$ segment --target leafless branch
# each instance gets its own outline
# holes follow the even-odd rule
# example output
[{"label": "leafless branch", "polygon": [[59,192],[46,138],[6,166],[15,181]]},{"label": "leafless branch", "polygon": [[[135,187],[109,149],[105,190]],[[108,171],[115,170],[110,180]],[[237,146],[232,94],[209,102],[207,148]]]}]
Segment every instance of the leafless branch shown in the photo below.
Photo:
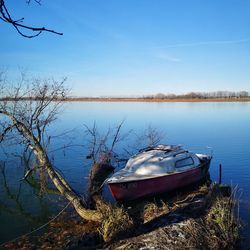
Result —
[{"label": "leafless branch", "polygon": [[[35,27],[27,25],[22,24],[24,20],[24,18],[14,19],[13,18],[5,4],[5,0],[0,0],[0,19],[6,23],[7,23],[13,26],[20,35],[26,38],[33,38],[39,36],[42,32],[46,32],[53,33],[59,35],[63,35],[63,33],[55,31],[51,29],[48,29],[44,27]],[[23,31],[28,31],[26,30],[31,31],[34,33],[32,35],[28,35]],[[39,0],[33,0],[40,5],[41,5],[41,1]],[[27,0],[29,1],[25,1],[29,4],[31,1],[32,0]]]},{"label": "leafless branch", "polygon": [[[35,2],[40,5],[41,5],[41,0],[33,0]],[[28,0],[25,2],[28,4],[30,4],[32,0]]]},{"label": "leafless branch", "polygon": [[113,149],[115,145],[119,140],[119,136],[121,128],[124,122],[124,119],[117,127],[116,131],[114,135],[113,141],[111,146],[110,151],[113,151]]},{"label": "leafless branch", "polygon": [[155,128],[150,125],[144,130],[145,131],[141,134],[135,134],[135,137],[137,137],[135,144],[136,145],[135,147],[136,151],[141,150],[142,148],[155,146],[161,142],[164,137],[164,135],[162,132]]},{"label": "leafless branch", "polygon": [[112,160],[118,161],[121,159],[117,159],[118,156],[114,149],[117,144],[125,139],[130,133],[130,132],[123,135],[121,134],[121,130],[124,123],[124,119],[116,128],[112,128],[111,130],[110,126],[104,134],[100,134],[97,129],[95,122],[92,128],[91,128],[84,124],[85,130],[86,128],[85,133],[89,139],[88,141],[89,151],[89,155],[86,157],[93,160],[93,163],[108,162]]},{"label": "leafless branch", "polygon": [[0,104],[0,115],[4,115],[12,118],[8,120],[7,118],[0,121],[0,141],[10,132],[14,129],[17,132],[22,135],[20,143],[24,143],[29,146],[30,140],[25,133],[23,135],[17,123],[12,121],[15,119],[22,123],[31,131],[33,136],[37,138],[38,142],[46,148],[47,143],[49,139],[46,133],[46,127],[55,120],[60,109],[63,101],[68,91],[65,87],[65,83],[66,79],[62,79],[60,82],[53,79],[27,79],[25,74],[21,74],[21,79],[17,84],[13,84],[5,79],[1,81]]}]

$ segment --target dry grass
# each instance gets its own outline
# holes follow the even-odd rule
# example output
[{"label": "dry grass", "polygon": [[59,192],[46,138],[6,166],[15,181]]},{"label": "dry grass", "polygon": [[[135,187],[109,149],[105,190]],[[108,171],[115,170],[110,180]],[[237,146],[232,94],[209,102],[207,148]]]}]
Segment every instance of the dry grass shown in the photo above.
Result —
[{"label": "dry grass", "polygon": [[142,218],[144,223],[148,222],[164,214],[167,214],[170,210],[170,209],[167,203],[162,200],[161,199],[160,203],[155,202],[157,201],[146,203],[146,205],[144,207],[144,212],[143,210]]},{"label": "dry grass", "polygon": [[201,187],[200,185],[199,192],[200,192],[204,194],[208,193],[209,191],[209,187],[207,183],[203,184]]},{"label": "dry grass", "polygon": [[208,211],[205,217],[201,218],[197,220],[190,220],[188,227],[189,232],[189,236],[188,238],[189,248],[202,249],[206,248],[207,249],[235,249],[236,246],[240,238],[240,228],[241,228],[238,216],[235,215],[236,205],[235,194],[235,190],[230,197],[224,197],[220,194],[214,198],[214,201],[212,201],[212,205]]},{"label": "dry grass", "polygon": [[114,207],[110,205],[108,205],[102,208],[104,209],[102,210],[104,217],[101,225],[98,229],[99,232],[105,243],[106,242],[107,242],[114,239],[119,236],[122,232],[128,232],[131,227],[132,229],[133,223],[133,221],[123,207]]},{"label": "dry grass", "polygon": [[[126,208],[111,205],[100,199],[97,200],[97,208],[104,216],[101,224],[95,224],[72,219],[66,220],[59,220],[51,223],[47,232],[42,236],[36,244],[41,249],[63,249],[74,246],[86,248],[90,247],[97,248],[107,247],[107,249],[138,249],[148,246],[157,249],[235,249],[237,242],[240,237],[240,226],[238,217],[234,214],[236,207],[235,191],[229,197],[224,195],[225,188],[221,188],[217,185],[208,186],[204,185],[192,192],[179,195],[171,200],[154,200],[137,202],[132,206]],[[170,218],[168,214],[184,216],[179,222],[172,222],[160,227],[158,225],[158,216],[162,220]],[[35,246],[24,239],[18,246]],[[150,230],[146,233],[148,225]],[[154,225],[157,226],[152,230]]]}]

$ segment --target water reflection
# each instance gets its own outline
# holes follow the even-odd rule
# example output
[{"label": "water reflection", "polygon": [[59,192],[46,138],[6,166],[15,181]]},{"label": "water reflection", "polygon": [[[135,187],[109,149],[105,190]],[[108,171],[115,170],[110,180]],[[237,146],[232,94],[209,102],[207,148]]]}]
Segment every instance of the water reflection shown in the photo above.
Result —
[{"label": "water reflection", "polygon": [[[39,181],[34,176],[30,176],[27,180],[23,180],[19,177],[23,177],[26,169],[21,166],[17,169],[16,173],[8,169],[9,165],[5,162],[1,162],[0,169],[0,185],[1,189],[0,196],[0,243],[10,240],[17,236],[21,235],[42,224],[58,209],[57,207],[51,208],[52,204],[56,205],[58,198],[57,196],[48,198],[48,194],[41,195]],[[54,188],[48,190],[50,194],[59,194]]]},{"label": "water reflection", "polygon": [[[221,163],[223,167],[222,182],[236,184],[243,190],[242,198],[244,202],[240,208],[241,218],[246,221],[250,221],[249,203],[250,197],[250,135],[249,131],[250,123],[250,103],[164,103],[93,103],[66,103],[65,112],[60,116],[58,121],[50,127],[48,133],[53,134],[60,134],[67,130],[75,129],[70,137],[66,136],[52,143],[51,148],[53,162],[63,173],[76,191],[83,195],[88,186],[87,179],[91,162],[86,160],[87,150],[82,147],[75,147],[52,152],[54,149],[61,148],[71,142],[76,145],[82,145],[87,143],[83,124],[92,125],[95,121],[100,132],[105,132],[107,128],[116,126],[121,120],[125,119],[124,131],[134,130],[130,137],[121,145],[119,153],[123,153],[125,148],[128,152],[133,152],[133,145],[136,145],[136,138],[135,134],[139,134],[150,125],[166,135],[164,142],[174,144],[181,144],[196,152],[205,152],[206,146],[213,146],[214,156],[210,169],[210,173],[212,181],[218,181],[218,167]],[[56,213],[58,203],[53,199],[59,200],[55,190],[50,189],[49,194],[39,195],[40,186],[36,179],[29,178],[28,182],[20,181],[26,172],[24,163],[11,156],[5,164],[5,168],[0,174],[0,242],[13,238],[28,231],[33,227],[37,227],[39,223],[46,222],[51,214]],[[246,226],[244,233],[250,236],[250,228]],[[5,161],[4,157],[0,152],[0,159]],[[5,151],[11,151],[10,149],[5,147]],[[106,189],[106,197],[110,195]]]}]

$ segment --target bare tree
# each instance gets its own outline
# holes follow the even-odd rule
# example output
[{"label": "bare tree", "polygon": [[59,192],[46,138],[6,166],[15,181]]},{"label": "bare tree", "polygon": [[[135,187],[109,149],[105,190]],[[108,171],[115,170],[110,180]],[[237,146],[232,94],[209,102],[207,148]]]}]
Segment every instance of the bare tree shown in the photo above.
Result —
[{"label": "bare tree", "polygon": [[89,155],[88,153],[87,159],[91,159],[93,162],[89,178],[89,201],[92,202],[91,199],[95,198],[95,201],[101,198],[100,196],[101,194],[103,184],[108,175],[116,169],[113,166],[128,160],[121,158],[121,153],[117,154],[116,152],[118,144],[125,140],[131,134],[131,130],[126,133],[121,133],[121,130],[124,123],[123,119],[117,126],[112,128],[110,126],[104,134],[100,133],[97,127],[95,122],[92,127],[85,125],[85,135],[89,150]]},{"label": "bare tree", "polygon": [[101,221],[102,215],[99,211],[87,209],[84,202],[70,186],[62,175],[55,169],[50,160],[47,150],[48,141],[51,139],[46,133],[46,129],[57,117],[57,115],[61,108],[63,100],[65,99],[68,91],[65,85],[65,78],[61,81],[56,81],[53,79],[41,80],[43,79],[35,79],[27,80],[23,74],[19,83],[15,84],[11,84],[3,74],[0,74],[0,143],[4,141],[4,139],[9,141],[18,139],[18,143],[25,145],[35,156],[39,164],[39,167],[46,172],[55,186],[62,195],[71,202],[78,214],[86,220]]},{"label": "bare tree", "polygon": [[[20,35],[27,38],[33,38],[38,36],[43,32],[48,32],[53,33],[59,35],[63,35],[63,33],[58,32],[51,29],[48,29],[44,27],[36,27],[29,25],[27,25],[23,24],[24,18],[24,17],[16,19],[15,17],[14,19],[8,8],[6,5],[5,0],[0,0],[0,19],[4,22],[9,24],[13,26]],[[37,4],[41,5],[41,0],[34,0]],[[31,31],[32,33],[31,35],[27,35],[26,32],[27,31]],[[29,4],[30,4],[31,0],[27,0],[26,3]]]},{"label": "bare tree", "polygon": [[109,164],[112,160],[116,162],[122,160],[116,157],[119,157],[115,151],[115,149],[116,145],[120,143],[119,142],[123,141],[131,134],[132,130],[130,130],[126,133],[122,134],[121,131],[123,125],[125,120],[122,120],[117,126],[113,128],[109,127],[105,133],[104,134],[100,134],[97,128],[96,123],[93,124],[93,128],[86,125],[84,125],[86,138],[88,138],[88,141],[89,153],[87,157],[88,159],[92,159],[94,164],[99,163],[107,163]]},{"label": "bare tree", "polygon": [[164,137],[164,134],[156,128],[149,125],[143,132],[141,135],[137,136],[136,145],[138,146],[139,144],[139,148],[136,149],[141,149],[147,147],[153,147],[160,143]]}]

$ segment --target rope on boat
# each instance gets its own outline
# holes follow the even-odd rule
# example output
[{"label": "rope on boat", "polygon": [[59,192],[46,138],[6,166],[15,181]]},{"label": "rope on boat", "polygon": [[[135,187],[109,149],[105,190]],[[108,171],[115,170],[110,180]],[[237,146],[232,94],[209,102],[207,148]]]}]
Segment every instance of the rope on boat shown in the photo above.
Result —
[{"label": "rope on boat", "polygon": [[38,231],[45,227],[61,215],[66,209],[74,200],[74,199],[68,203],[57,215],[47,222],[34,230],[30,232],[23,235],[17,237],[9,241],[5,242],[1,244],[0,243],[0,248],[3,247],[8,244],[24,237],[26,237],[32,234],[33,233]]}]

